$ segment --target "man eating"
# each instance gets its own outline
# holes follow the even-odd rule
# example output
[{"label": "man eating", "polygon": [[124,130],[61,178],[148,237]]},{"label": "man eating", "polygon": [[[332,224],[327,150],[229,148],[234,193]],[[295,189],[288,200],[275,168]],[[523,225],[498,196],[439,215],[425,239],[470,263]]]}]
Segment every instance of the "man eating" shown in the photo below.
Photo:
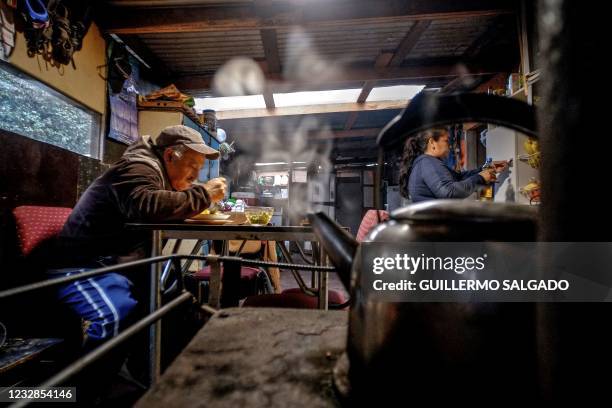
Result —
[{"label": "man eating", "polygon": [[[165,127],[156,137],[144,136],[127,149],[119,161],[92,183],[79,200],[61,231],[53,262],[55,269],[48,272],[55,276],[65,276],[80,273],[86,270],[142,258],[149,254],[150,233],[128,230],[124,224],[131,222],[157,222],[180,221],[198,214],[225,196],[226,184],[223,178],[212,179],[202,185],[196,182],[199,173],[207,159],[218,159],[219,152],[206,145],[199,132],[182,125]],[[133,296],[132,283],[127,277],[116,272],[97,277],[76,281],[60,288],[59,293],[60,301],[68,306],[82,318],[86,348],[92,347],[109,338],[115,336],[136,307],[138,296]]]}]

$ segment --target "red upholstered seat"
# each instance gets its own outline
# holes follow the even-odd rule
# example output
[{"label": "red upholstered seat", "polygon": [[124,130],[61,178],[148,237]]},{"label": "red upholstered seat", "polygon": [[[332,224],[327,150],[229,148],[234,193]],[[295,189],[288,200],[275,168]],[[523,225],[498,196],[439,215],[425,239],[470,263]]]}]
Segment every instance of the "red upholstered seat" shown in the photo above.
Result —
[{"label": "red upholstered seat", "polygon": [[[245,298],[249,296],[258,294],[260,292],[262,281],[261,283],[260,275],[266,273],[257,268],[243,266],[241,269],[241,278],[239,292],[240,298]],[[190,276],[197,281],[202,282],[206,282],[206,286],[210,278],[211,270],[210,266],[206,266],[206,267],[191,275]],[[223,276],[223,266],[221,266],[221,276]]]},{"label": "red upholstered seat", "polygon": [[19,248],[23,256],[27,256],[39,245],[43,242],[59,234],[70,214],[72,210],[71,208],[57,207],[33,206],[19,206],[14,209],[13,213],[16,223]]},{"label": "red upholstered seat", "polygon": [[[330,289],[328,292],[328,303],[331,304],[336,304],[336,305],[345,303],[347,300],[344,293],[336,290]],[[301,288],[288,288],[290,289],[283,290],[281,294],[296,293],[302,293]]]},{"label": "red upholstered seat", "polygon": [[[241,280],[252,280],[256,279],[258,275],[261,271],[259,269],[251,267],[241,267]],[[209,265],[205,267],[192,275],[195,278],[199,280],[209,280],[210,278],[211,269]],[[223,276],[223,266],[221,266],[221,276]]]},{"label": "red upholstered seat", "polygon": [[356,238],[357,242],[362,242],[363,240],[374,226],[389,219],[389,212],[382,210],[368,210],[363,218],[358,231]]},{"label": "red upholstered seat", "polygon": [[[261,307],[298,308],[305,308],[316,309],[318,306],[318,300],[316,296],[311,296],[302,292],[300,288],[292,288],[284,291],[280,294],[276,294],[253,296],[248,297],[244,302],[242,306]],[[367,235],[376,225],[389,219],[389,212],[382,210],[368,210],[363,218],[358,231],[356,240],[361,243]],[[328,290],[328,303],[331,307],[344,304],[347,300],[342,292],[332,290]]]},{"label": "red upholstered seat", "polygon": [[[16,266],[16,270],[2,278],[11,280],[9,284],[18,286],[41,278],[38,274],[44,266],[44,255],[40,258],[35,250],[40,248],[44,242],[56,237],[61,231],[71,212],[72,208],[40,206],[20,206],[13,209],[12,213],[15,221],[18,250],[23,257]],[[69,344],[82,344],[82,328],[80,318],[66,312],[65,306],[59,304],[54,291],[32,291],[14,298],[16,310],[10,314],[17,320],[16,326],[18,331],[22,331],[25,337],[54,337],[67,339]]]},{"label": "red upholstered seat", "polygon": [[[318,298],[301,292],[301,288],[292,288],[284,291],[280,294],[267,294],[247,297],[242,306],[245,307],[270,307],[287,308],[310,309],[318,309]],[[334,290],[329,290],[328,295],[328,302],[330,306],[346,303],[346,299],[342,293]]]}]

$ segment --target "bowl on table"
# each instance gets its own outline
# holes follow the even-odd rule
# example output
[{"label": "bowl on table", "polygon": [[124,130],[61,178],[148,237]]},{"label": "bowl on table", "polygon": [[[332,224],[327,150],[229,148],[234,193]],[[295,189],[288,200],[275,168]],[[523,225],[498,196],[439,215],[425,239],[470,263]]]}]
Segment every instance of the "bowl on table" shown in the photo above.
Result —
[{"label": "bowl on table", "polygon": [[271,220],[274,213],[274,207],[262,207],[252,206],[245,208],[244,212],[249,221],[253,225],[267,225]]}]

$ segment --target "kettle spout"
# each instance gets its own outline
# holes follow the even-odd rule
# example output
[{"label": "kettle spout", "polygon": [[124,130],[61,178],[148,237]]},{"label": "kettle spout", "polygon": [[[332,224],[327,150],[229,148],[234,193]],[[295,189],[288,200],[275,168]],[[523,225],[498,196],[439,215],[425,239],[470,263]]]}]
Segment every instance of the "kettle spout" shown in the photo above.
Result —
[{"label": "kettle spout", "polygon": [[350,277],[353,260],[359,243],[345,230],[327,216],[325,213],[320,212],[315,214],[309,214],[308,217],[315,234],[323,249],[336,269],[340,279],[347,290],[350,290]]}]

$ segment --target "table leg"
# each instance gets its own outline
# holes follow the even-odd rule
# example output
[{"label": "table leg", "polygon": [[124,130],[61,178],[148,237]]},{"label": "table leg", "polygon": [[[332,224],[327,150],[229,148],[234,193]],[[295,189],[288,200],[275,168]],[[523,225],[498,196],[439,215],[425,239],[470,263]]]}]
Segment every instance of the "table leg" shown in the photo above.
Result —
[{"label": "table leg", "polygon": [[[314,262],[315,265],[317,265],[319,261],[319,254],[318,247],[319,249],[319,244],[320,243],[312,241],[311,244],[312,258]],[[313,288],[317,288],[319,287],[318,278],[319,274],[315,271],[311,271],[311,287]]]},{"label": "table leg", "polygon": [[241,275],[241,266],[240,262],[230,261],[223,262],[223,268],[221,302],[221,307],[223,308],[239,306],[240,292],[239,294]]},{"label": "table leg", "polygon": [[[318,272],[319,278],[319,309],[327,310],[328,304],[328,295],[327,288],[328,290],[327,272],[320,271],[322,272]],[[327,257],[321,245],[319,245],[319,265],[323,266],[327,266]]]},{"label": "table leg", "polygon": [[[170,271],[173,264],[171,259],[164,264],[160,280],[161,284],[161,290],[164,291],[167,289],[167,283],[170,276]],[[182,240],[176,239],[174,242],[173,248],[171,254],[176,254],[180,246]],[[159,255],[164,251],[160,250]]]},{"label": "table leg", "polygon": [[[159,320],[149,327],[149,381],[151,386],[157,382],[160,376],[161,350],[161,320]],[[151,264],[150,271],[150,290],[149,313],[158,310],[161,305],[160,280],[163,266],[160,262]],[[162,251],[162,234],[160,230],[153,231],[152,244],[152,257],[159,256]]]},{"label": "table leg", "polygon": [[[321,271],[318,274],[318,284],[319,282],[318,293],[319,296],[318,301],[318,308],[324,310],[328,310],[328,276],[327,272]],[[322,266],[327,266],[327,260],[325,252],[320,244],[318,246],[318,264]]]},{"label": "table leg", "polygon": [[221,280],[220,263],[212,258],[209,263],[211,270],[209,281],[209,289],[208,304],[213,308],[218,309],[220,305],[221,289]]},{"label": "table leg", "polygon": [[[203,245],[205,241],[206,240],[197,240],[195,245],[193,249],[191,250],[190,254],[193,255],[198,255],[201,253]],[[181,275],[188,273],[191,266],[194,261],[193,259],[187,259],[184,265],[181,269]]]}]

